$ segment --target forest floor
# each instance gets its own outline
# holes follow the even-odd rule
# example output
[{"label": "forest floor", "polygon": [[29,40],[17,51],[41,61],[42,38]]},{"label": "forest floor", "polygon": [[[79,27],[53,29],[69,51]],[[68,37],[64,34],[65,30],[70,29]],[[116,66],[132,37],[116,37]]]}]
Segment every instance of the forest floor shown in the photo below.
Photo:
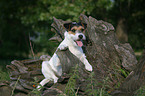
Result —
[{"label": "forest floor", "polygon": [[[0,60],[0,82],[3,81],[9,81],[10,80],[8,70],[7,72],[6,65],[9,65],[11,62],[11,60]],[[133,96],[145,96],[145,86],[143,86],[143,87],[136,91],[135,95]],[[135,53],[135,54],[138,60],[139,60],[142,54],[142,51],[138,51],[136,52]]]}]

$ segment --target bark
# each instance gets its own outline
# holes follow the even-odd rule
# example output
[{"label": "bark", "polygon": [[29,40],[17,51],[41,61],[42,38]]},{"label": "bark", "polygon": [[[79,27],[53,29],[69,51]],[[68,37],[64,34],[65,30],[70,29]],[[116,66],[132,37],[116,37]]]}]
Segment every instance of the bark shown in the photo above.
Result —
[{"label": "bark", "polygon": [[10,96],[11,94],[12,88],[8,85],[11,84],[7,81],[3,81],[5,82],[0,82],[0,96]]},{"label": "bark", "polygon": [[139,62],[138,63],[136,68],[131,72],[130,73],[130,74],[124,81],[118,89],[113,92],[112,93],[113,96],[132,96],[136,90],[140,88],[141,86],[145,85],[145,49],[143,53],[143,54]]},{"label": "bark", "polygon": [[[42,91],[43,91],[41,95],[46,96],[45,94],[51,94],[51,96],[52,96],[57,93],[57,95],[63,93],[69,78],[71,77],[70,73],[73,73],[74,68],[77,64],[78,66],[78,77],[80,77],[76,79],[76,83],[75,88],[78,92],[79,95],[85,95],[84,91],[88,90],[86,86],[91,83],[94,83],[96,86],[93,87],[93,89],[103,88],[101,87],[105,85],[98,85],[98,83],[104,83],[101,81],[104,81],[107,77],[106,85],[108,85],[105,89],[110,92],[110,94],[114,95],[115,96],[124,96],[124,94],[128,94],[126,96],[132,95],[132,94],[144,84],[145,69],[145,57],[144,52],[142,59],[137,64],[137,61],[131,46],[127,43],[123,44],[120,43],[115,33],[114,32],[114,28],[110,23],[100,20],[96,20],[95,18],[84,16],[86,15],[81,14],[80,17],[80,21],[87,24],[87,28],[85,33],[87,37],[87,39],[83,48],[88,60],[93,67],[94,76],[92,78],[91,82],[87,79],[91,77],[90,76],[91,72],[89,72],[84,68],[84,64],[67,49],[68,50],[62,51],[58,50],[56,53],[58,56],[62,65],[63,73],[59,80],[57,84],[53,84],[52,82],[49,82]],[[16,89],[15,87],[15,92],[17,92],[17,94],[23,93],[24,94],[29,94],[31,90],[35,88],[31,86],[33,86],[34,78],[38,77],[38,82],[39,82],[44,78],[40,70],[42,60],[27,60],[19,61],[15,60],[10,63],[12,64],[7,66],[7,67],[10,72],[10,77],[11,81],[9,85],[6,85],[12,87],[13,88],[17,81]],[[65,29],[62,25],[67,22],[59,19],[54,18],[54,21],[52,25],[55,30],[56,30],[56,36],[50,39],[51,40],[63,41]],[[124,76],[124,72],[130,72],[130,75],[126,77]],[[117,85],[122,84],[119,86]],[[118,87],[117,89],[115,88]]]}]

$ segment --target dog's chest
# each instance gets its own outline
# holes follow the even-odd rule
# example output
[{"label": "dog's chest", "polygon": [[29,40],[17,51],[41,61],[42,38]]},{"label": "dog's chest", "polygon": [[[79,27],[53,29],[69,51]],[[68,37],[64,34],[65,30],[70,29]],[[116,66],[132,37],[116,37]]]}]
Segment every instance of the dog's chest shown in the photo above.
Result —
[{"label": "dog's chest", "polygon": [[79,58],[84,54],[82,48],[80,47],[69,46],[69,49],[71,53],[75,55],[75,56]]}]

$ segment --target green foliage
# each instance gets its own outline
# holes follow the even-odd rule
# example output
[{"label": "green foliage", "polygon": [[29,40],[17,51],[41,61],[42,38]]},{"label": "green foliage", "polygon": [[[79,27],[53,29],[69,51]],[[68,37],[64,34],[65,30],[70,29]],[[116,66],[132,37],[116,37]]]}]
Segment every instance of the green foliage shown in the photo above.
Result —
[{"label": "green foliage", "polygon": [[[93,2],[91,2],[93,6],[93,7],[89,15],[90,15],[97,18],[98,19],[103,19],[104,21],[105,18],[110,16],[109,12],[113,6],[114,2],[113,4],[112,0],[95,0],[97,1],[93,0],[91,1]],[[94,13],[95,13],[95,14],[94,15]]]},{"label": "green foliage", "polygon": [[19,0],[12,1],[8,0],[1,0],[0,3],[0,27],[1,25],[0,32],[0,57],[1,59],[5,58],[9,59],[13,59],[17,57],[24,57],[23,55],[29,54],[28,53],[28,48],[26,41],[27,43],[27,37],[28,39],[27,35],[29,29],[30,32],[31,30],[29,26],[26,26],[22,25],[21,21],[17,18],[17,13],[19,8],[22,4],[19,2],[15,2]]},{"label": "green foliage", "polygon": [[0,60],[0,81],[5,81],[6,80],[7,81],[8,80],[9,82],[10,78],[8,72],[6,69],[6,65],[10,64],[10,60]]},{"label": "green foliage", "polygon": [[102,88],[98,90],[100,91],[100,92],[99,96],[112,96],[108,94],[109,93],[105,91],[107,86],[108,87],[110,86],[108,85],[107,84],[107,83],[109,79],[107,76],[106,79],[105,77],[102,84]]},{"label": "green foliage", "polygon": [[[28,95],[29,96],[31,96],[31,94],[35,94],[35,96],[41,96],[41,91],[38,90],[43,88],[44,87],[40,84],[38,84],[38,80],[39,81],[37,77],[34,77],[34,82],[31,82],[34,88]],[[39,88],[35,88],[38,86],[41,86]]]},{"label": "green foliage", "polygon": [[0,66],[0,81],[5,81],[10,80],[10,79],[9,75],[7,71],[4,71]]},{"label": "green foliage", "polygon": [[[111,96],[105,91],[106,89],[106,87],[108,87],[107,83],[109,79],[108,77],[106,78],[104,78],[103,82],[97,82],[96,78],[95,80],[94,77],[95,75],[93,71],[89,76],[90,77],[86,80],[89,82],[90,82],[92,83],[88,83],[87,88],[88,89],[84,92],[89,95],[87,96]],[[98,89],[98,86],[102,86],[102,87]]]},{"label": "green foliage", "polygon": [[124,77],[125,75],[125,79],[129,74],[129,72],[128,72],[123,69],[119,69],[121,72]]},{"label": "green foliage", "polygon": [[57,45],[52,43],[48,42],[48,39],[52,37],[55,33],[51,32],[51,28],[52,18],[54,17],[65,20],[74,21],[78,21],[78,18],[80,15],[82,13],[88,16],[92,16],[95,18],[104,20],[110,22],[116,27],[120,18],[125,18],[125,22],[127,23],[128,31],[127,29],[129,39],[129,43],[136,49],[142,49],[145,44],[143,41],[145,41],[144,34],[145,36],[144,28],[145,22],[145,8],[143,7],[145,2],[144,0],[138,0],[140,1],[132,0],[54,0],[20,0],[1,0],[0,3],[0,37],[0,58],[5,58],[14,59],[18,58],[23,57],[27,58],[30,53],[29,35],[30,33],[30,37],[35,37],[32,41],[35,55],[36,54],[40,52],[51,54],[54,52],[50,51]]},{"label": "green foliage", "polygon": [[[98,92],[98,90],[93,87],[97,87],[99,83],[93,78],[95,74],[94,73],[93,71],[89,76],[90,77],[86,80],[91,83],[88,83],[87,88],[88,89],[84,92],[87,94],[90,96],[97,96]],[[89,93],[90,94],[88,94],[88,93]]]},{"label": "green foliage", "polygon": [[[54,47],[58,46],[58,43],[48,41],[48,38],[46,37],[49,37],[49,34],[47,35],[46,34],[48,33],[44,33],[43,32],[39,33],[39,36],[35,36],[31,37],[31,40],[33,45],[33,49],[36,54],[39,53],[40,55],[38,56],[46,54],[45,55],[47,54],[52,55],[54,52],[56,48]],[[50,34],[51,35],[52,37],[52,34]]]},{"label": "green foliage", "polygon": [[65,88],[65,92],[64,93],[68,96],[77,96],[77,92],[75,92],[76,84],[76,79],[79,79],[78,70],[78,64],[77,64],[74,69],[73,71],[74,72],[70,74],[71,76]]},{"label": "green foliage", "polygon": [[[124,18],[125,20],[124,24],[125,22],[127,29],[127,31],[126,29],[128,36],[128,41],[132,46],[133,48],[137,50],[142,49],[144,48],[145,42],[144,44],[145,38],[144,39],[145,32],[144,32],[145,27],[143,25],[145,24],[144,19],[145,21],[145,8],[143,6],[145,2],[144,0],[138,0],[140,1],[132,0],[114,0],[114,5],[110,11],[109,13],[112,14],[108,17],[110,17],[111,20],[112,18],[111,23],[115,26],[115,28],[118,23],[118,21],[120,18]],[[113,23],[112,21],[113,19]],[[139,7],[136,7],[137,6]]]},{"label": "green foliage", "polygon": [[135,95],[133,96],[145,96],[145,86],[142,87],[136,91]]},{"label": "green foliage", "polygon": [[[88,95],[86,96],[111,96],[105,91],[106,89],[107,86],[108,88],[107,81],[108,83],[108,78],[106,78],[103,80],[104,81],[100,83],[96,81],[96,79],[94,77],[95,75],[93,71],[92,74],[91,72],[87,80],[89,82],[86,87],[87,90],[84,92]],[[78,96],[77,93],[77,92],[79,88],[78,87],[76,91],[75,88],[76,90],[76,80],[79,79],[78,70],[78,65],[76,65],[73,71],[74,72],[70,74],[71,76],[65,88],[65,89],[64,93],[68,96]],[[99,89],[98,90],[98,86],[103,86]]]}]

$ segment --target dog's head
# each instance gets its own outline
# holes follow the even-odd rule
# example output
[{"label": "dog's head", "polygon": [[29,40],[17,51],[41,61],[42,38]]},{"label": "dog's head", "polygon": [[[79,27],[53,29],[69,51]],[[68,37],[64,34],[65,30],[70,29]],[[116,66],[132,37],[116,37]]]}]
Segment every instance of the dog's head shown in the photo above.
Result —
[{"label": "dog's head", "polygon": [[67,32],[67,36],[68,38],[74,40],[72,41],[76,42],[77,45],[81,47],[83,46],[83,45],[82,41],[85,40],[86,40],[85,34],[85,30],[87,26],[88,25],[84,23],[80,23],[73,22],[69,23],[64,24],[65,29],[66,27]]}]

